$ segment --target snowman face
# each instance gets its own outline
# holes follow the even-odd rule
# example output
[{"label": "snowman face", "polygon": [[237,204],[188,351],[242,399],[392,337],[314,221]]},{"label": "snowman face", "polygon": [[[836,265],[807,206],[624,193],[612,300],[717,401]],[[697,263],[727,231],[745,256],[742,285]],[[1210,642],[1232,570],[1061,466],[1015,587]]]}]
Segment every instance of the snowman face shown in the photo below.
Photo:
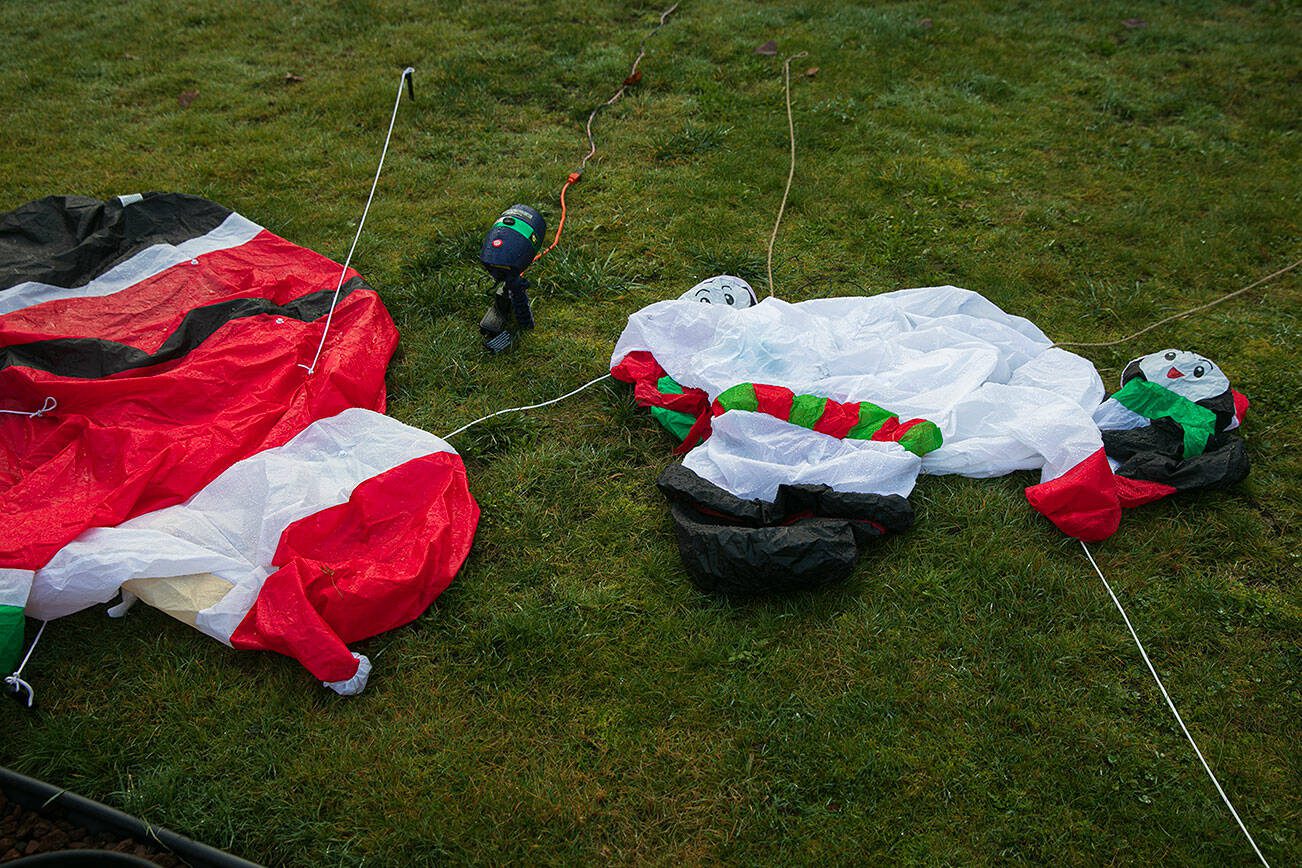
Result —
[{"label": "snowman face", "polygon": [[702,281],[683,294],[680,299],[715,305],[724,305],[739,309],[749,307],[757,303],[754,292],[748,283],[740,278],[729,275],[719,275]]},{"label": "snowman face", "polygon": [[1148,382],[1158,384],[1191,401],[1201,401],[1216,397],[1228,391],[1230,387],[1228,379],[1218,366],[1204,357],[1192,352],[1174,349],[1167,349],[1136,359],[1127,365],[1123,374],[1123,383],[1140,372]]}]

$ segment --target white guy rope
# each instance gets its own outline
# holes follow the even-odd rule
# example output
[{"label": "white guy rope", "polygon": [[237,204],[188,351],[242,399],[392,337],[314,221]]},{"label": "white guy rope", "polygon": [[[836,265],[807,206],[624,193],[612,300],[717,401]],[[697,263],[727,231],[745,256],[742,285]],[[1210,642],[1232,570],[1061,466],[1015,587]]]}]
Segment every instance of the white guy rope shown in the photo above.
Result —
[{"label": "white guy rope", "polygon": [[1225,792],[1189,731],[1175,705],[1171,699],[1123,607],[1092,555],[1085,542],[1081,540],[1081,545],[1091,563],[1123,619],[1151,674],[1172,712],[1214,786],[1263,865],[1269,868],[1269,864]]},{"label": "white guy rope", "polygon": [[58,405],[57,400],[52,396],[46,396],[42,404],[41,408],[35,411],[0,410],[0,414],[9,414],[29,417],[30,418],[38,418],[55,409]]},{"label": "white guy rope", "polygon": [[540,403],[500,410],[475,420],[445,435],[441,438],[446,440],[478,424],[500,415],[541,408],[558,403],[581,392],[602,381],[611,377],[611,374],[607,373],[586,383],[562,396]]},{"label": "white guy rope", "polygon": [[21,689],[26,691],[27,695],[25,703],[26,707],[31,708],[34,703],[35,692],[31,685],[20,677],[22,672],[40,640],[49,621],[43,621],[37,633],[17,669],[11,675],[4,677],[4,683],[12,688],[15,695]]},{"label": "white guy rope", "polygon": [[306,369],[309,375],[314,374],[316,365],[322,353],[327,336],[331,327],[333,316],[350,263],[359,240],[376,190],[393,131],[402,97],[403,86],[414,72],[414,68],[408,66],[401,74],[394,106],[377,169],[356,233],[340,273],[338,284],[334,293],[321,339],[311,365],[297,365]]},{"label": "white guy rope", "polygon": [[790,72],[790,64],[792,60],[799,59],[807,56],[809,52],[802,52],[787,57],[784,62],[784,82],[786,110],[789,128],[790,150],[790,166],[785,188],[768,244],[767,255],[767,270],[769,297],[774,297],[775,293],[772,272],[772,260],[774,246],[785,209],[792,184],[796,165],[796,143],[791,103]]},{"label": "white guy rope", "polygon": [[1158,327],[1172,321],[1183,318],[1210,308],[1243,294],[1278,277],[1288,273],[1302,266],[1302,259],[1297,261],[1242,288],[1219,297],[1205,304],[1172,315],[1159,320],[1137,331],[1118,339],[1100,342],[1060,342],[1053,345],[1057,347],[1107,347],[1125,343]]}]

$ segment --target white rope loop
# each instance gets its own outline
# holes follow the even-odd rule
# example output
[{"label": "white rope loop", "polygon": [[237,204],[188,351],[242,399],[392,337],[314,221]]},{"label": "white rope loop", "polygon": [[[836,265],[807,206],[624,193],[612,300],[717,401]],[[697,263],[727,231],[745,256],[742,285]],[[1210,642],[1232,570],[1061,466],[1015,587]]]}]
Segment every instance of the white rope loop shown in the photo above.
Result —
[{"label": "white rope loop", "polygon": [[43,621],[37,633],[17,669],[11,675],[4,677],[4,683],[12,694],[19,697],[25,690],[26,696],[24,703],[27,708],[31,708],[34,704],[35,692],[33,687],[21,677],[23,670],[30,659],[46,628],[48,621]]},{"label": "white rope loop", "polygon": [[1167,704],[1214,786],[1263,865],[1269,868],[1269,864],[1264,856],[1207,762],[1163,684],[1159,676],[1121,603],[1096,562],[1084,541],[1080,540],[1081,546],[1123,619],[1142,657]]},{"label": "white rope loop", "polygon": [[322,354],[325,342],[331,327],[333,315],[355,250],[362,233],[368,213],[374,197],[392,135],[402,97],[403,89],[409,78],[414,72],[414,68],[408,66],[401,74],[394,105],[376,172],[356,233],[343,265],[328,313],[326,323],[317,349],[311,364],[297,366],[305,369],[309,375],[314,374],[316,365]]},{"label": "white rope loop", "polygon": [[39,418],[52,411],[57,408],[58,404],[57,400],[52,396],[46,396],[40,408],[35,411],[0,410],[0,414],[7,414],[23,416],[31,418]]}]

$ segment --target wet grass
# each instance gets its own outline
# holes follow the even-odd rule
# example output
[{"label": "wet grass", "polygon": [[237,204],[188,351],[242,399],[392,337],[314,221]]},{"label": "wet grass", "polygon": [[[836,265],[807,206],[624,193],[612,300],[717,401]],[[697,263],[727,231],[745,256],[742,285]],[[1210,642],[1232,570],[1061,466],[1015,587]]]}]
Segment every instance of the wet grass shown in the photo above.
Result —
[{"label": "wet grass", "polygon": [[[534,270],[539,329],[501,359],[482,354],[476,329],[489,289],[474,260],[480,234],[507,204],[533,202],[555,223],[559,185],[583,153],[582,121],[616,87],[659,8],[646,2],[400,4],[48,3],[6,11],[0,87],[8,122],[0,156],[0,209],[55,192],[107,196],[147,189],[187,190],[224,202],[293,241],[342,259],[365,197],[400,68],[417,66],[417,101],[405,106],[355,265],[384,296],[404,336],[390,375],[391,413],[440,435],[493,410],[554,397],[599,374],[628,313],[721,270],[741,274],[765,291],[763,251],[787,169],[780,60],[752,52],[770,37],[820,71],[793,81],[801,160],[774,264],[776,291],[788,301],[949,282],[978,290],[1062,340],[1103,340],[1239,287],[1299,256],[1298,13],[1289,3],[893,4],[687,2],[649,46],[644,81],[597,122],[599,154],[571,195],[565,244]],[[30,671],[42,694],[37,714],[0,709],[0,761],[262,862],[288,865],[465,862],[1250,863],[1250,853],[1182,738],[1079,549],[1030,512],[1020,492],[1029,479],[925,479],[916,492],[917,528],[876,548],[849,583],[825,593],[731,605],[697,595],[680,570],[667,514],[652,485],[671,446],[622,388],[605,383],[554,409],[490,422],[459,437],[485,514],[474,553],[456,584],[416,624],[361,644],[377,671],[362,698],[336,699],[285,658],[230,651],[148,609],[117,623],[92,610],[53,624]],[[1302,292],[1295,276],[1129,345],[1090,355],[1111,378],[1130,357],[1168,343],[1207,352],[1255,402],[1245,430],[1254,474],[1241,488],[1158,503],[1128,515],[1121,533],[1096,549],[1182,711],[1268,857],[1280,865],[1302,861],[1302,692],[1302,427]]]}]

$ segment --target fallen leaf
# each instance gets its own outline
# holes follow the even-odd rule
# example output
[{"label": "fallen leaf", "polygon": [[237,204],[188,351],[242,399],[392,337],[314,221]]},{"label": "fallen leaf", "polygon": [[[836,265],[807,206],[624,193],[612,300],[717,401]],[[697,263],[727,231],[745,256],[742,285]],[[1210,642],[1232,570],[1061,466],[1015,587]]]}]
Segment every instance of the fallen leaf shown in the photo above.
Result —
[{"label": "fallen leaf", "polygon": [[754,53],[765,56],[776,56],[777,52],[777,44],[775,40],[769,40],[756,48]]},{"label": "fallen leaf", "polygon": [[124,53],[122,58],[132,61],[140,59],[138,56],[130,53]]},{"label": "fallen leaf", "polygon": [[636,70],[623,81],[623,86],[632,86],[638,84],[642,78],[642,70]]},{"label": "fallen leaf", "polygon": [[284,78],[284,82],[287,84],[295,84],[303,82],[304,78],[298,75],[291,73],[287,73]]},{"label": "fallen leaf", "polygon": [[195,90],[189,90],[181,93],[178,98],[178,103],[181,108],[188,108],[199,95],[199,91]]},{"label": "fallen leaf", "polygon": [[933,19],[929,18],[923,18],[918,21],[920,27],[923,29],[931,29],[933,26]]},{"label": "fallen leaf", "polygon": [[1148,23],[1146,20],[1139,18],[1131,18],[1123,21],[1124,26],[1129,29],[1140,29],[1148,27]]},{"label": "fallen leaf", "polygon": [[805,71],[804,75],[811,78],[817,75],[820,70],[820,67],[810,67]]}]

